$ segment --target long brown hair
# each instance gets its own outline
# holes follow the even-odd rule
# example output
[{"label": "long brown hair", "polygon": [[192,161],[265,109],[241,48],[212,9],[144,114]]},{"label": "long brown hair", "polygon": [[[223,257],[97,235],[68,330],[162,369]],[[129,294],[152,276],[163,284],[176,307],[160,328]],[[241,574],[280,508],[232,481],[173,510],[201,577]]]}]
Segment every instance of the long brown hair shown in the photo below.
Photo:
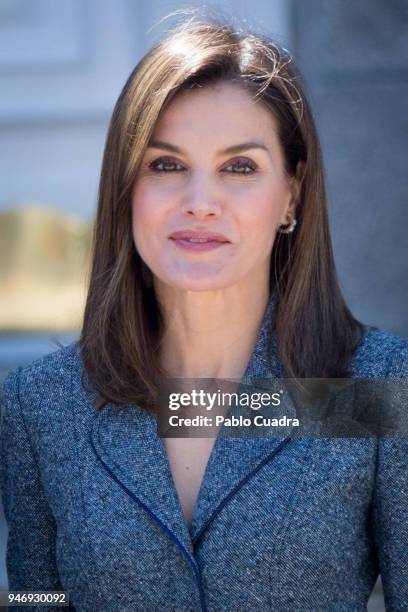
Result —
[{"label": "long brown hair", "polygon": [[130,75],[116,103],[108,131],[100,179],[98,206],[94,230],[92,263],[83,326],[79,342],[84,365],[84,371],[98,395],[97,409],[109,402],[120,404],[136,404],[153,413],[158,381],[162,375],[158,361],[158,351],[163,331],[163,320],[151,283],[147,282],[149,272],[134,246],[131,217],[131,192],[141,162],[159,116],[176,94],[196,83],[203,85],[224,81],[238,83],[269,109],[277,122],[287,176],[294,176],[303,162],[300,193],[296,210],[297,225],[294,232],[287,234],[278,233],[271,253],[271,276],[277,291],[275,330],[280,358],[287,376],[293,378],[343,378],[349,376],[349,361],[362,335],[363,327],[351,314],[344,301],[337,280],[329,231],[324,175],[320,146],[312,114],[298,73],[288,52],[267,37],[235,29],[223,21],[193,17],[183,21],[145,55]]}]

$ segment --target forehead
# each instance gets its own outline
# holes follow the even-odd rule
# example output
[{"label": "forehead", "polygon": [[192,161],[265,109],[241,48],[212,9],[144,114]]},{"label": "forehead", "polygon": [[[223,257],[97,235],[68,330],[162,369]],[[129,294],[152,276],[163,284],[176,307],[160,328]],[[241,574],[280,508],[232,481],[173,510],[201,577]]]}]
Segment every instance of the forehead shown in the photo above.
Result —
[{"label": "forehead", "polygon": [[249,140],[257,137],[277,142],[277,125],[276,120],[270,110],[261,102],[253,99],[252,95],[242,86],[232,83],[218,83],[179,92],[163,111],[157,122],[154,132],[155,137],[165,138],[170,136],[185,140],[196,138],[202,141],[214,140],[239,139]]}]

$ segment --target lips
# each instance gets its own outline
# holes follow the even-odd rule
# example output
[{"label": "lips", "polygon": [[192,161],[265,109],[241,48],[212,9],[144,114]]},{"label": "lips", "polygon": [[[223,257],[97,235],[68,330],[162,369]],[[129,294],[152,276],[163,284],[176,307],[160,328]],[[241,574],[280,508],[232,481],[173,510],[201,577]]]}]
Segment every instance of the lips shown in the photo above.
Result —
[{"label": "lips", "polygon": [[172,233],[168,238],[175,240],[182,240],[187,241],[193,243],[205,243],[209,242],[214,243],[214,242],[223,243],[230,242],[225,236],[219,233],[210,232],[204,231],[200,231],[184,230]]}]

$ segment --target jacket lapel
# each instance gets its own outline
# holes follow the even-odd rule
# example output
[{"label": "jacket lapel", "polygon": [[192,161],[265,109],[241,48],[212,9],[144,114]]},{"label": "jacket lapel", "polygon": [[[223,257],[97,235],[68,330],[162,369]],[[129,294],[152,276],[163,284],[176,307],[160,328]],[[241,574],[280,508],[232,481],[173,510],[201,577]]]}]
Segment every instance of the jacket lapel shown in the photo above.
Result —
[{"label": "jacket lapel", "polygon": [[191,555],[192,551],[192,542],[181,509],[162,438],[159,437],[155,418],[137,406],[130,405],[119,408],[111,403],[95,415],[90,432],[90,440],[92,448],[102,465],[117,484],[122,487],[133,501],[139,505],[178,543]]},{"label": "jacket lapel", "polygon": [[[207,465],[193,514],[190,530],[193,545],[197,544],[201,537],[214,519],[241,487],[267,463],[272,460],[275,454],[281,451],[290,440],[292,426],[280,430],[277,438],[276,428],[261,428],[262,438],[260,432],[251,430],[246,437],[234,437],[224,425],[216,440]],[[282,385],[276,386],[276,379],[284,378],[284,371],[278,356],[276,337],[273,332],[273,327],[276,304],[276,294],[273,292],[265,312],[255,347],[242,380],[242,390],[250,392],[263,391],[275,392],[281,389]],[[285,415],[290,419],[296,416],[295,407],[288,393],[283,403],[273,414],[277,417]],[[272,383],[268,387],[268,380]],[[260,415],[263,411],[257,411]]]},{"label": "jacket lapel", "polygon": [[[263,428],[263,437],[233,437],[223,425],[214,444],[205,472],[194,510],[190,530],[186,526],[171,472],[163,440],[159,436],[155,418],[137,406],[120,407],[110,404],[94,415],[90,433],[90,442],[95,455],[114,481],[123,488],[132,500],[143,508],[177,544],[190,563],[195,564],[193,547],[217,515],[242,486],[289,442],[292,428],[288,427],[276,437],[276,428],[271,428],[269,433]],[[256,344],[241,383],[251,385],[252,391],[260,380],[265,391],[265,381],[283,377],[283,370],[277,354],[276,339],[272,334],[271,353],[268,357],[275,305],[275,294],[272,292],[257,339]],[[292,418],[296,414],[292,403],[286,403],[280,409],[280,413]]]}]

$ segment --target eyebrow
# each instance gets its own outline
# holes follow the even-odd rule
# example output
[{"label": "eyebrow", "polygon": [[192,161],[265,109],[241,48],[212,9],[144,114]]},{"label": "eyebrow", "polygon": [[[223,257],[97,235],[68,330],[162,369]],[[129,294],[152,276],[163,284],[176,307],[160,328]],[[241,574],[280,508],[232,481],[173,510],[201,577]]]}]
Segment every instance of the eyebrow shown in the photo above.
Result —
[{"label": "eyebrow", "polygon": [[[267,146],[260,142],[251,141],[230,146],[223,150],[217,152],[217,155],[229,154],[233,154],[241,152],[245,150],[254,149],[261,149],[270,152]],[[165,150],[183,155],[183,151],[178,147],[172,144],[162,141],[154,140],[149,143],[148,148],[155,148]]]}]

